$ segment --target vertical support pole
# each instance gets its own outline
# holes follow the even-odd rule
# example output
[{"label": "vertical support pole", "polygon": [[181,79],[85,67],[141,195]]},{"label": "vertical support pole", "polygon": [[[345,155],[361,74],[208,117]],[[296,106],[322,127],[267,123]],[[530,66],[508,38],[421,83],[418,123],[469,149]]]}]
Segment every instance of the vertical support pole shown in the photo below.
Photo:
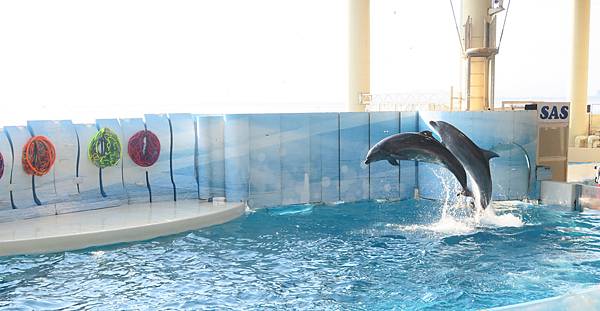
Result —
[{"label": "vertical support pole", "polygon": [[493,110],[495,109],[495,56],[492,56],[489,61],[490,61],[490,78],[491,80],[489,86],[489,98],[488,96],[489,103],[489,107],[492,111]]},{"label": "vertical support pole", "polygon": [[466,77],[467,75],[466,90],[466,110],[468,111],[472,110],[471,107],[471,81],[472,83],[471,76],[471,65],[470,58],[466,58],[467,64]]},{"label": "vertical support pole", "polygon": [[348,30],[349,45],[348,46],[348,102],[347,111],[364,111],[364,107],[360,102],[360,95],[370,93],[370,0],[349,0],[349,9],[348,21],[349,25]]},{"label": "vertical support pole", "polygon": [[[487,33],[488,11],[491,2],[484,0],[462,0],[461,20],[463,25],[467,25],[463,29],[462,37],[465,43],[465,49],[476,48],[488,48],[486,40]],[[487,108],[487,96],[488,92],[487,87],[488,63],[485,57],[467,57],[465,60],[468,64],[466,92],[467,96],[467,110],[483,110]]]},{"label": "vertical support pole", "polygon": [[450,111],[453,111],[454,110],[453,107],[454,94],[453,90],[453,86],[451,86],[450,91]]},{"label": "vertical support pole", "polygon": [[587,125],[588,123],[587,108],[589,46],[590,10],[590,0],[572,0],[574,6],[573,11],[573,30],[571,80],[571,96],[570,127],[569,131],[570,135],[569,143],[572,147],[576,136],[587,135]]}]

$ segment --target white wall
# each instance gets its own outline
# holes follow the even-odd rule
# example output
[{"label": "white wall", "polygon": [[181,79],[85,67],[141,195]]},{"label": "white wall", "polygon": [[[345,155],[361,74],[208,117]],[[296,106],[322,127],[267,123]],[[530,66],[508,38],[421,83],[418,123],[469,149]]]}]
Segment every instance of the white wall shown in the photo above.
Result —
[{"label": "white wall", "polygon": [[523,0],[515,1],[511,4],[500,53],[497,57],[496,70],[496,99],[569,99],[569,94],[571,57],[572,7],[572,1],[556,0],[541,1],[531,0]]},{"label": "white wall", "polygon": [[[90,122],[95,118],[139,117],[146,113],[179,112],[208,113],[317,111],[345,110],[347,74],[347,6],[345,0],[221,0],[217,1],[167,0],[86,1],[66,0],[49,1],[0,1],[0,107],[11,112],[0,114],[0,125],[23,124],[29,119],[71,119]],[[450,85],[458,85],[459,71],[459,47],[449,2],[434,0],[409,1],[371,0],[372,93],[449,91]],[[571,0],[520,0],[512,2],[501,51],[497,59],[497,98],[567,98],[570,64]],[[590,94],[600,91],[600,3],[592,0]],[[453,0],[456,11],[460,15],[460,0]]]},{"label": "white wall", "polygon": [[343,108],[346,95],[346,5],[344,0],[286,0],[157,1],[127,0],[87,1],[73,0],[35,1],[7,1],[0,4],[0,105],[4,111],[0,115],[0,125],[23,124],[29,119],[73,119],[77,122],[110,117],[138,117],[146,113],[175,112],[192,112],[201,113],[265,111],[337,110]]},{"label": "white wall", "polygon": [[[372,93],[378,94],[387,93],[425,92],[436,91],[450,91],[451,84],[458,85],[460,64],[460,47],[449,1],[430,0],[412,1],[382,0],[371,0],[371,7],[371,63],[371,85]],[[460,1],[454,1],[457,18],[460,23]]]}]

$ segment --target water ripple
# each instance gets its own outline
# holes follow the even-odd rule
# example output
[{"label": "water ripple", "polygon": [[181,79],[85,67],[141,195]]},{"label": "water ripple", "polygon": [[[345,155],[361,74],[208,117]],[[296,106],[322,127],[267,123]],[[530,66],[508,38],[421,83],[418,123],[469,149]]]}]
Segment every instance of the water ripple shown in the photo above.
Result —
[{"label": "water ripple", "polygon": [[[520,203],[496,205],[497,213],[507,216],[493,225],[478,223],[477,216],[458,206],[450,209],[430,201],[405,201],[393,203],[363,203],[322,206],[303,205],[249,213],[236,221],[215,227],[149,241],[47,255],[0,258],[0,307],[30,310],[112,310],[116,309],[157,310],[201,309],[210,310],[389,310],[426,310],[433,309],[468,310],[515,303],[559,294],[563,291],[600,282],[600,232],[600,213],[577,214],[547,207],[534,207]],[[514,219],[519,219],[520,225],[514,227]]]}]

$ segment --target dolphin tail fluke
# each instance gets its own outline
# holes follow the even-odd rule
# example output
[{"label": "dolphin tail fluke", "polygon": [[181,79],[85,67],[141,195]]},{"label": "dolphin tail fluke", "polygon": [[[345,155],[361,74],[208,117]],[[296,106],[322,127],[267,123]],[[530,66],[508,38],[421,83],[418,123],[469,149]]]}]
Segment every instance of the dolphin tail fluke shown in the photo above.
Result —
[{"label": "dolphin tail fluke", "polygon": [[483,149],[480,149],[484,156],[488,161],[493,158],[497,157],[501,157],[498,154],[492,151]]}]

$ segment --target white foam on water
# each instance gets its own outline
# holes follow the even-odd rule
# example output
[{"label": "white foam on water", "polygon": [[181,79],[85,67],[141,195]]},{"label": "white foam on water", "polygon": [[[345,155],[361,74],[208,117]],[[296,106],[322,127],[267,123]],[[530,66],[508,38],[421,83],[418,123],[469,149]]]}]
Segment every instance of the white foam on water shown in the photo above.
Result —
[{"label": "white foam on water", "polygon": [[430,231],[441,234],[455,235],[466,234],[471,233],[476,231],[476,226],[472,223],[467,222],[462,219],[457,219],[451,216],[447,216],[434,223],[426,225],[415,225],[414,231],[424,230],[426,231]]},{"label": "white foam on water", "polygon": [[282,216],[288,215],[307,214],[308,214],[312,213],[314,206],[315,205],[309,204],[303,204],[301,205],[294,205],[279,207],[272,208],[268,211],[273,215]]},{"label": "white foam on water", "polygon": [[409,232],[429,232],[446,236],[449,235],[460,235],[472,233],[478,230],[478,223],[472,208],[467,199],[463,197],[456,197],[456,188],[449,192],[444,188],[445,194],[442,206],[441,217],[435,222],[427,224],[401,225],[391,224],[386,226],[402,231]]},{"label": "white foam on water", "polygon": [[103,251],[92,251],[91,254],[94,257],[101,257],[106,253]]},{"label": "white foam on water", "polygon": [[[492,204],[485,209],[477,206],[477,202],[473,202],[473,198],[466,198],[462,196],[455,196],[460,191],[458,183],[449,183],[450,176],[443,176],[434,171],[434,174],[438,177],[443,192],[443,196],[441,216],[439,220],[429,224],[411,225],[388,225],[398,230],[415,232],[422,231],[445,235],[461,235],[473,233],[484,228],[515,227],[522,227],[524,223],[520,216],[507,212],[499,213]],[[472,207],[475,203],[475,209]]]},{"label": "white foam on water", "polygon": [[480,226],[489,227],[520,227],[524,226],[523,220],[518,216],[510,213],[498,214],[492,203],[487,209],[480,212],[479,221]]},{"label": "white foam on water", "polygon": [[245,214],[250,214],[256,212],[256,210],[252,209],[247,203],[245,206]]}]

